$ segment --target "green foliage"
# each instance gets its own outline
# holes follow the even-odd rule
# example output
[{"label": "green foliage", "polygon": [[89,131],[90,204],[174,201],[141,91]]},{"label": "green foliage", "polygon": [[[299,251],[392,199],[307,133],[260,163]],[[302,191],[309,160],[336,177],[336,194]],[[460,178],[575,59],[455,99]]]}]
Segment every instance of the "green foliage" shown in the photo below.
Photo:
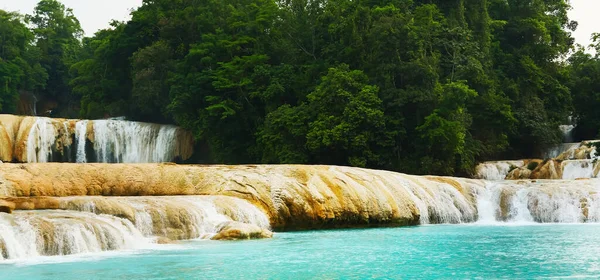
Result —
[{"label": "green foliage", "polygon": [[55,0],[42,0],[30,18],[34,35],[22,28],[11,27],[11,20],[1,21],[0,30],[22,30],[9,36],[13,43],[1,45],[6,53],[21,50],[20,59],[0,60],[1,104],[14,104],[17,92],[24,88],[56,100],[63,106],[79,110],[80,117],[95,118],[123,115],[131,119],[176,124],[192,131],[206,152],[203,162],[234,163],[324,163],[387,169],[419,174],[468,175],[478,161],[510,157],[531,157],[538,149],[560,142],[558,126],[573,115],[578,122],[580,136],[596,136],[600,127],[600,114],[594,107],[600,100],[600,65],[597,58],[577,51],[566,64],[564,58],[574,43],[570,33],[577,25],[567,18],[568,0],[502,0],[381,0],[361,1],[339,0],[234,0],[230,1],[146,0],[127,23],[113,22],[112,27],[80,40],[81,30],[71,11]]},{"label": "green foliage", "polygon": [[41,66],[39,62],[40,57],[38,52],[33,45],[34,36],[27,28],[23,17],[16,13],[11,13],[0,10],[0,112],[7,113],[15,113],[19,99],[19,92],[24,91],[35,92],[43,88],[48,77],[47,73]]},{"label": "green foliage", "polygon": [[[573,96],[573,104],[575,109],[576,115],[574,116],[577,121],[576,135],[578,139],[596,139],[600,134],[600,111],[597,107],[600,101],[600,57],[585,53],[584,49],[580,48],[569,58],[570,66],[570,73],[569,86]],[[600,46],[600,38],[595,37],[595,47]]]},{"label": "green foliage", "polygon": [[70,103],[71,99],[69,83],[69,67],[78,60],[78,55],[80,47],[80,39],[83,33],[78,20],[73,14],[72,10],[67,8],[62,4],[56,0],[41,0],[34,9],[34,14],[27,17],[29,22],[33,25],[33,31],[36,41],[36,46],[40,52],[40,62],[42,66],[48,74],[48,79],[43,90],[40,93],[41,97],[45,99],[55,101],[62,105],[62,111],[67,108],[63,108]]},{"label": "green foliage", "polygon": [[329,69],[328,73],[322,80],[316,90],[307,96],[309,109],[313,115],[308,125],[307,142],[307,147],[310,153],[317,162],[365,167],[370,166],[385,166],[380,152],[384,150],[391,143],[388,139],[390,135],[386,130],[382,101],[378,97],[379,87],[366,84],[369,78],[361,71],[355,70],[351,71],[347,65],[343,64],[337,67]]},{"label": "green foliage", "polygon": [[477,93],[462,82],[454,82],[441,87],[439,95],[439,107],[433,111],[433,113],[425,118],[424,124],[416,128],[422,140],[419,145],[422,151],[427,151],[425,156],[428,160],[423,163],[423,168],[427,170],[427,173],[450,174],[462,169],[469,168],[475,164],[475,160],[474,155],[477,151],[466,145],[472,141],[469,131],[472,122],[471,117],[467,110],[467,103],[477,97]]}]

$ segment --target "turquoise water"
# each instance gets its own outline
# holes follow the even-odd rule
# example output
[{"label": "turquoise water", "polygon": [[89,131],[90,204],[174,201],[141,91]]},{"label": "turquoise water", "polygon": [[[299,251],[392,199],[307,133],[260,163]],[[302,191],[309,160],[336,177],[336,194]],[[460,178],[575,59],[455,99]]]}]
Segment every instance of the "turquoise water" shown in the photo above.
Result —
[{"label": "turquoise water", "polygon": [[493,226],[459,225],[422,226],[421,227],[279,233],[272,239],[266,240],[235,242],[192,241],[174,245],[163,245],[153,249],[131,252],[117,252],[94,255],[40,258],[10,263],[0,263],[0,279],[220,279],[363,279],[367,278],[412,279],[500,278],[523,279],[555,277],[600,278],[600,225],[570,225]]}]

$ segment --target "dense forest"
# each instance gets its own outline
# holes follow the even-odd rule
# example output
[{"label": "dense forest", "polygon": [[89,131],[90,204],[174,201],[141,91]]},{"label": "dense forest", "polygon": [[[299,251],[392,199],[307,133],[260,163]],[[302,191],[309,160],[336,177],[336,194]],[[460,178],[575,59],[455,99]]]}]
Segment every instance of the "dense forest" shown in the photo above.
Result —
[{"label": "dense forest", "polygon": [[[588,53],[580,46],[575,46],[571,33],[578,25],[567,17],[568,0],[174,0],[145,0],[128,22],[112,22],[112,27],[85,38],[74,12],[55,0],[41,0],[31,16],[0,10],[0,110],[5,113],[37,114],[56,117],[93,118],[124,116],[132,120],[176,124],[194,132],[200,151],[196,161],[212,163],[299,163],[348,165],[393,170],[416,174],[467,174],[481,160],[533,157],[542,149],[561,142],[560,124],[576,122],[578,139],[596,138],[600,128],[600,57]],[[595,36],[596,48],[600,50],[600,36]]]}]

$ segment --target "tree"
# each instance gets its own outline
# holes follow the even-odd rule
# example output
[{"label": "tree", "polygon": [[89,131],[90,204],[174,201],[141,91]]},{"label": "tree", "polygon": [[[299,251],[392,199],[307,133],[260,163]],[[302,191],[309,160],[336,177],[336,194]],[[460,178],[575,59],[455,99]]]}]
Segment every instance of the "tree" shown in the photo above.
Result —
[{"label": "tree", "polygon": [[41,64],[48,74],[48,80],[44,90],[40,92],[42,98],[49,100],[53,100],[61,104],[62,110],[66,110],[71,104],[69,81],[69,68],[78,60],[77,56],[80,46],[79,40],[82,36],[83,32],[77,19],[74,15],[72,10],[64,7],[66,6],[55,0],[41,0],[36,6],[34,10],[34,14],[27,17],[33,26],[32,30],[35,36],[37,48],[41,51]]},{"label": "tree", "polygon": [[71,68],[73,93],[81,102],[81,117],[98,117],[122,115],[132,119],[176,124],[192,131],[203,150],[203,162],[234,163],[329,163],[387,169],[418,174],[469,175],[478,161],[514,157],[532,157],[536,151],[560,141],[557,127],[573,115],[583,124],[594,127],[596,117],[588,104],[596,101],[592,94],[595,84],[583,71],[594,71],[594,58],[574,55],[569,68],[564,59],[573,42],[570,33],[577,25],[567,18],[568,2],[564,0],[451,0],[276,0],[195,1],[145,0],[127,23],[113,23],[113,27],[84,40],[78,61]]},{"label": "tree", "polygon": [[[600,58],[598,53],[594,56],[585,52],[585,48],[581,47],[569,58],[570,72],[570,83],[569,87],[573,97],[575,112],[574,118],[577,125],[575,133],[577,138],[582,140],[597,139],[600,135],[600,113],[597,109],[597,105],[600,100]],[[593,46],[599,49],[600,38],[596,34],[593,38],[594,42]]]},{"label": "tree", "polygon": [[15,113],[19,99],[19,92],[24,91],[35,92],[43,89],[48,75],[39,63],[39,54],[36,49],[32,46],[33,40],[33,34],[27,29],[23,17],[16,13],[11,13],[0,10],[0,112],[9,113]]},{"label": "tree", "polygon": [[386,166],[385,158],[381,156],[384,149],[390,146],[392,133],[387,133],[382,103],[377,95],[379,90],[377,86],[368,85],[368,77],[360,70],[350,70],[348,65],[343,64],[335,68],[331,68],[314,92],[308,95],[308,102],[309,110],[313,111],[313,117],[308,125],[307,142],[307,148],[317,162],[348,165],[365,167],[370,166]]}]

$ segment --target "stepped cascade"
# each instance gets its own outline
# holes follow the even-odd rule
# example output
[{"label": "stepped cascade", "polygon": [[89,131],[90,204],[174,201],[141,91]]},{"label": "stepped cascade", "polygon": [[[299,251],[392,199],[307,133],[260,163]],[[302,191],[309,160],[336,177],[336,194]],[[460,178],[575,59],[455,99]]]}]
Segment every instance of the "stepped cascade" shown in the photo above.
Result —
[{"label": "stepped cascade", "polygon": [[0,160],[7,162],[27,162],[31,163],[56,162],[75,162],[80,163],[93,162],[116,163],[141,163],[183,161],[189,159],[193,152],[193,136],[188,132],[173,125],[161,125],[120,120],[79,120],[55,119],[40,117],[27,117],[7,115],[0,115]]},{"label": "stepped cascade", "polygon": [[255,166],[209,166],[162,164],[101,164],[53,163],[13,164],[0,164],[0,210],[7,213],[0,213],[0,257],[10,260],[38,256],[143,248],[174,240],[197,239],[230,239],[271,237],[270,229],[293,230],[384,225],[393,226],[445,223],[571,223],[600,222],[600,180],[540,180],[490,181],[461,178],[405,175],[393,172],[334,166],[267,165]]},{"label": "stepped cascade", "polygon": [[553,159],[504,161],[483,163],[477,169],[476,179],[407,175],[393,172],[334,166],[275,165],[208,166],[165,163],[179,159],[184,160],[191,156],[193,143],[191,135],[178,127],[116,120],[72,120],[0,115],[0,159],[8,163],[0,163],[0,261],[10,261],[34,257],[151,248],[160,244],[192,239],[228,240],[272,237],[272,230],[280,231],[347,227],[392,226],[449,223],[575,223],[600,222],[600,179],[572,180],[597,177],[600,169],[597,159],[596,142],[590,141],[571,145]]},{"label": "stepped cascade", "polygon": [[597,151],[600,142],[596,140],[577,143],[572,143],[564,144],[564,148],[560,154],[552,158],[543,159],[531,159],[515,161],[484,162],[477,166],[474,176],[476,178],[490,180],[495,180],[538,179],[563,179],[567,180],[572,179],[598,178],[600,171],[600,163],[598,159],[600,155]]},{"label": "stepped cascade", "polygon": [[484,162],[478,165],[473,176],[474,178],[497,181],[499,180],[538,179],[549,179],[554,180],[559,179],[570,180],[575,179],[598,178],[600,171],[600,165],[598,159],[600,155],[597,150],[600,146],[600,140],[585,141],[578,143],[573,143],[573,133],[575,125],[570,124],[568,125],[560,125],[559,128],[563,134],[563,143],[548,149],[542,153],[542,159],[509,160],[505,161]]}]

